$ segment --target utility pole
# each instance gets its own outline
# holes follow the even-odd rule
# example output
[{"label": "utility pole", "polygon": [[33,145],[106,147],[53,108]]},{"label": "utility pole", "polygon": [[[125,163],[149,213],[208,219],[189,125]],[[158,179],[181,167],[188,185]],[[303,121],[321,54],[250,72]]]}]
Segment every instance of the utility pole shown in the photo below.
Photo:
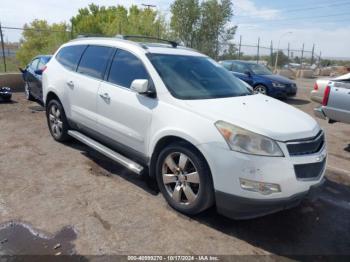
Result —
[{"label": "utility pole", "polygon": [[260,37],[258,38],[257,53],[257,63],[259,63],[259,59],[260,53],[259,55],[260,51]]},{"label": "utility pole", "polygon": [[315,64],[314,63],[314,58],[315,44],[313,44],[311,58],[311,65]]},{"label": "utility pole", "polygon": [[4,67],[4,71],[7,72],[6,63],[5,50],[4,45],[3,34],[1,24],[0,22],[0,33],[1,43],[2,51],[3,59]]},{"label": "utility pole", "polygon": [[241,55],[241,51],[242,39],[242,35],[240,35],[239,45],[238,54],[238,58],[240,61]]},{"label": "utility pole", "polygon": [[301,61],[301,70],[303,68],[303,64],[304,50],[304,42],[302,46],[301,60],[300,63]]}]

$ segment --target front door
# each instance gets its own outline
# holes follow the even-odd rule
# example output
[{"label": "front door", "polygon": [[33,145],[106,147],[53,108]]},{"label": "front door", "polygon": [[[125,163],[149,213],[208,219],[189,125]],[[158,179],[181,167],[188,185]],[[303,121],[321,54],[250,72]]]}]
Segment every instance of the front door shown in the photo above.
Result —
[{"label": "front door", "polygon": [[101,83],[98,93],[97,106],[99,116],[98,119],[98,128],[100,133],[108,137],[111,141],[116,142],[126,149],[130,149],[136,153],[144,155],[147,149],[148,139],[152,116],[152,110],[157,104],[157,99],[138,94],[130,89],[131,82],[136,79],[147,79],[151,81],[147,72],[141,60],[134,55],[124,50],[118,50],[115,55],[112,62],[107,82]]}]

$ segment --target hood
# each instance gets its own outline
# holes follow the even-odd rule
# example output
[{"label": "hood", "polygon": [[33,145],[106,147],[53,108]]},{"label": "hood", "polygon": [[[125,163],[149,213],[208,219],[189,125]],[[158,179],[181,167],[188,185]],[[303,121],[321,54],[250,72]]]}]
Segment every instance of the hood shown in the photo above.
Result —
[{"label": "hood", "polygon": [[266,78],[272,81],[278,82],[284,84],[291,84],[295,83],[295,82],[287,78],[280,75],[276,75],[272,74],[270,75],[259,75],[259,77],[262,77],[266,79]]},{"label": "hood", "polygon": [[285,103],[264,95],[258,94],[256,95],[216,99],[196,100],[188,100],[184,101],[186,108],[191,111],[202,116],[210,119],[214,121],[222,120],[248,130],[271,138],[278,141],[285,141],[297,139],[308,138],[316,136],[320,129],[316,121],[309,115]]}]

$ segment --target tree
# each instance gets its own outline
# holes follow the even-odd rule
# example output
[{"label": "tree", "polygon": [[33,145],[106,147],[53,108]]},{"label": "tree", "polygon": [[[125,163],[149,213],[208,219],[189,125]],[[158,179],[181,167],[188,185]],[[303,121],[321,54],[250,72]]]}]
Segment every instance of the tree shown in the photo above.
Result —
[{"label": "tree", "polygon": [[[289,63],[288,55],[287,57],[283,52],[283,51],[279,50],[281,51],[278,51],[278,59],[277,66],[281,67]],[[269,64],[273,66],[275,65],[276,57],[277,52],[274,52],[270,58]]]},{"label": "tree", "polygon": [[171,11],[172,15],[171,19],[170,26],[174,33],[175,38],[179,40],[186,46],[190,47],[194,47],[196,37],[198,36],[200,15],[201,15],[200,8],[198,0],[175,0],[171,7]]},{"label": "tree", "polygon": [[24,24],[24,30],[22,34],[22,38],[20,41],[20,47],[16,55],[21,65],[25,65],[34,57],[40,54],[53,54],[59,46],[69,40],[70,36],[68,25],[65,23],[54,24],[50,25],[47,21],[43,20],[35,20],[29,24]]},{"label": "tree", "polygon": [[195,48],[208,55],[216,59],[221,55],[234,55],[235,49],[232,40],[236,31],[236,27],[230,25],[229,23],[233,15],[232,4],[230,0],[203,0],[200,5],[198,0],[175,0],[171,7],[171,12],[172,14],[170,26],[175,38],[183,42],[184,45]]}]

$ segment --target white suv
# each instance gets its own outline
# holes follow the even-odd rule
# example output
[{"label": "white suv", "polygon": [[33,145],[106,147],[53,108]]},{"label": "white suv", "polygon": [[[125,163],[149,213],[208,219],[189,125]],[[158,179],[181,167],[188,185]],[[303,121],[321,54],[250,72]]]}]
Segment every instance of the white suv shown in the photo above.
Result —
[{"label": "white suv", "polygon": [[308,115],[282,102],[260,94],[253,94],[248,87],[220,65],[208,57],[193,50],[178,46],[175,42],[157,43],[142,43],[119,38],[79,38],[63,45],[49,62],[43,76],[43,98],[46,105],[47,118],[50,131],[55,140],[64,141],[72,136],[138,174],[145,173],[156,179],[159,188],[170,206],[186,214],[196,214],[215,204],[218,211],[227,216],[238,219],[250,218],[267,214],[297,205],[311,191],[322,183],[326,164],[326,146],[323,132],[315,120]]}]

